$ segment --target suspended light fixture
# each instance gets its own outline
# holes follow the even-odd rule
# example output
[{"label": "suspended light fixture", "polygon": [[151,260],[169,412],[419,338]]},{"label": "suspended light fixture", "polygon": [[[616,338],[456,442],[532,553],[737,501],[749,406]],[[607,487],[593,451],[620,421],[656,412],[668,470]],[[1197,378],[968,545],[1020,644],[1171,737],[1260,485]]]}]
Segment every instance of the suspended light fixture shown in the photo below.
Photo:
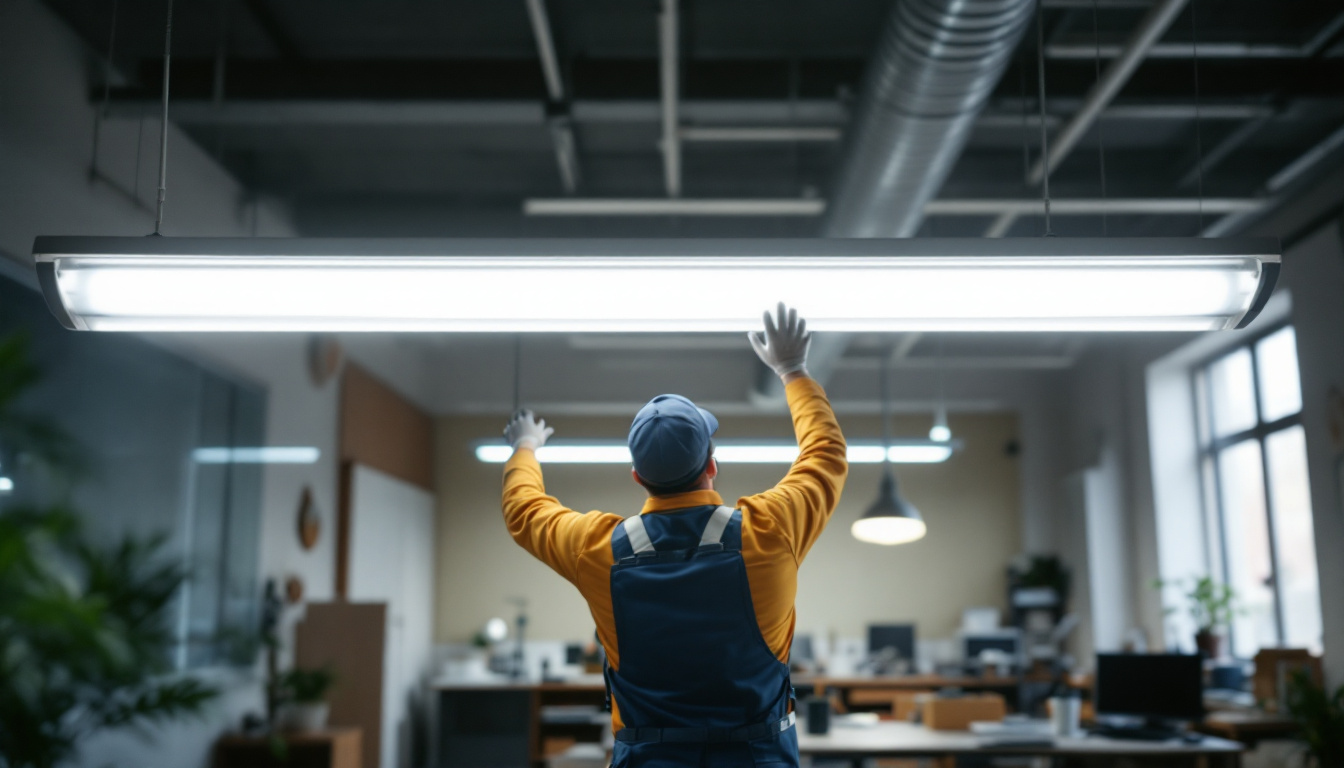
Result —
[{"label": "suspended light fixture", "polygon": [[1242,327],[1257,315],[1273,288],[1280,267],[1276,239],[1119,239],[1029,238],[1010,239],[348,239],[37,237],[34,248],[38,277],[49,308],[68,329],[115,331],[586,331],[741,332],[758,327],[760,307],[788,301],[819,331],[1200,331]]},{"label": "suspended light fixture", "polygon": [[[884,471],[877,499],[851,527],[851,534],[860,541],[883,545],[896,545],[919,540],[925,536],[927,528],[919,511],[899,494],[891,463],[889,459],[883,461]],[[889,403],[887,381],[888,358],[884,357],[879,373],[879,384],[881,391],[883,437],[885,445],[890,445],[889,420]]]}]

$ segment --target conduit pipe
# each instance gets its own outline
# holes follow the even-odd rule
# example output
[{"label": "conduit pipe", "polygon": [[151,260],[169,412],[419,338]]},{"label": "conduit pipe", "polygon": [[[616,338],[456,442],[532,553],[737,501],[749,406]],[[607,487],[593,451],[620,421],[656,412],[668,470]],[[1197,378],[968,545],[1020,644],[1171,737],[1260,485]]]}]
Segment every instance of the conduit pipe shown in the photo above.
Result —
[{"label": "conduit pipe", "polygon": [[907,237],[915,234],[923,218],[925,205],[935,197],[960,154],[983,106],[1009,64],[1033,11],[1033,0],[896,0],[868,68],[855,120],[847,137],[847,151],[835,184],[823,233],[832,237]]}]

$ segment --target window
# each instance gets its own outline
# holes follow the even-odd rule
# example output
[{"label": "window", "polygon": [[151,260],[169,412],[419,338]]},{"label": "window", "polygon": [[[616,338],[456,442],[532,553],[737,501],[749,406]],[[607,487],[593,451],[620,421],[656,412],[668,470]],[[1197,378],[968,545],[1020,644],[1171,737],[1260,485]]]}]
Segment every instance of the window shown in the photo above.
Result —
[{"label": "window", "polygon": [[1321,650],[1322,633],[1316,559],[1309,492],[1306,449],[1300,414],[1302,403],[1293,326],[1279,326],[1196,369],[1194,383],[1200,451],[1207,554],[1212,574],[1234,587],[1242,610],[1231,626],[1232,651],[1239,657],[1250,657],[1261,647],[1282,646]]},{"label": "window", "polygon": [[42,473],[15,468],[14,487],[3,503],[45,506],[56,500],[70,501],[94,543],[110,545],[128,533],[140,537],[169,535],[167,552],[181,555],[191,576],[182,593],[176,629],[179,645],[174,661],[183,669],[251,663],[237,656],[255,634],[260,595],[257,564],[261,516],[262,468],[256,464],[204,464],[192,461],[193,449],[203,447],[244,447],[264,445],[267,395],[264,390],[202,366],[132,334],[71,334],[54,323],[39,294],[0,276],[0,336],[18,332],[30,337],[29,352],[43,375],[22,402],[26,412],[45,416],[72,436],[85,453],[93,472],[73,489],[44,487]]}]

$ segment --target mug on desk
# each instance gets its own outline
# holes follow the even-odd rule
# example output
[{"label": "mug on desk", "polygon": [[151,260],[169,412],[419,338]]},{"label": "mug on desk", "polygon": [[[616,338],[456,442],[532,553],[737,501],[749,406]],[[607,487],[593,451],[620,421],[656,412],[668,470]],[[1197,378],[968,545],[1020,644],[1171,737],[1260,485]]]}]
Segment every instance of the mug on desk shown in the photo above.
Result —
[{"label": "mug on desk", "polygon": [[1047,703],[1054,735],[1058,737],[1069,737],[1077,735],[1080,731],[1081,698],[1074,696],[1055,696],[1048,699]]}]

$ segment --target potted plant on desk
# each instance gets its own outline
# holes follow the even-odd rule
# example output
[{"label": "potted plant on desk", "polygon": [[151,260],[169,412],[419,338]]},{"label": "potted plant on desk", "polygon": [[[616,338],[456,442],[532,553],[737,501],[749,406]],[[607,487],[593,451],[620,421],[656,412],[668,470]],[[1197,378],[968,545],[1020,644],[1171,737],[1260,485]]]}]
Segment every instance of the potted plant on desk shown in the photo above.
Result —
[{"label": "potted plant on desk", "polygon": [[326,727],[329,711],[326,695],[334,682],[334,674],[328,667],[309,670],[294,668],[281,675],[277,683],[282,701],[279,720],[283,730],[294,731],[319,731]]},{"label": "potted plant on desk", "polygon": [[[1220,659],[1223,654],[1223,645],[1228,627],[1238,611],[1235,592],[1231,586],[1217,582],[1206,575],[1187,582],[1173,582],[1185,588],[1184,596],[1187,601],[1187,610],[1196,627],[1195,644],[1200,654],[1209,659]],[[1173,583],[1159,580],[1154,585],[1159,589]]]}]

